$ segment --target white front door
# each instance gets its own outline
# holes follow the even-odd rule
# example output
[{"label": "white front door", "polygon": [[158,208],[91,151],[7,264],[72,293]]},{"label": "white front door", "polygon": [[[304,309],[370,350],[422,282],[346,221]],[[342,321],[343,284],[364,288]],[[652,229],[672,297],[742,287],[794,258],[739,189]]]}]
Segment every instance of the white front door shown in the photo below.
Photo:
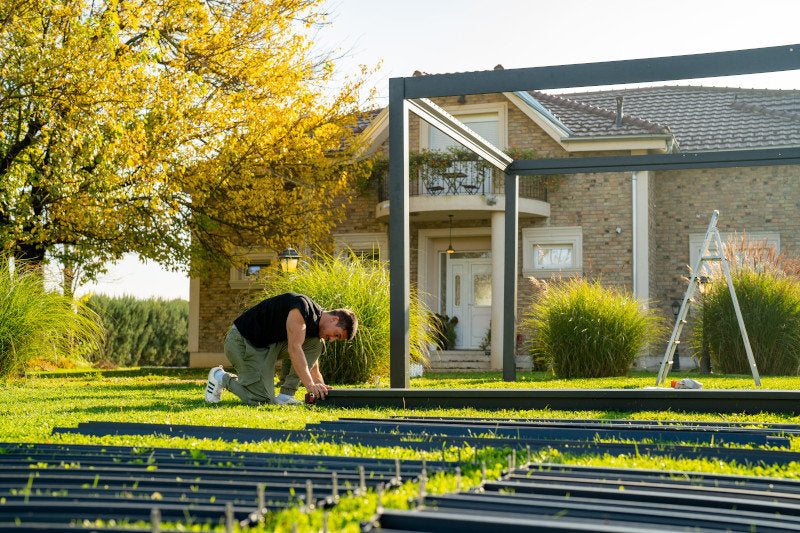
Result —
[{"label": "white front door", "polygon": [[[471,253],[457,254],[447,258],[446,281],[446,315],[458,317],[455,348],[460,349],[478,349],[490,326],[491,310],[491,259],[486,257],[489,253]],[[484,257],[464,257],[462,256],[479,255]]]}]

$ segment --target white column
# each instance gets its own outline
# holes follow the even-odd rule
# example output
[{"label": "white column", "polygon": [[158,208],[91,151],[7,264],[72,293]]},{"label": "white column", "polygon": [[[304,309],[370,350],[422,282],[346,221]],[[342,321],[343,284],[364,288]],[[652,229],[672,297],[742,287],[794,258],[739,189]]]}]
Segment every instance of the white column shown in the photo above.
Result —
[{"label": "white column", "polygon": [[491,370],[503,370],[503,344],[502,340],[503,312],[503,294],[504,290],[503,281],[505,254],[505,242],[504,238],[505,226],[505,214],[502,210],[491,213],[491,242],[492,264],[492,301],[491,324]]},{"label": "white column", "polygon": [[634,182],[635,190],[634,207],[635,219],[633,223],[634,233],[633,238],[635,242],[633,249],[635,253],[633,260],[635,266],[633,284],[634,296],[644,304],[649,300],[649,186],[650,171],[638,171]]}]

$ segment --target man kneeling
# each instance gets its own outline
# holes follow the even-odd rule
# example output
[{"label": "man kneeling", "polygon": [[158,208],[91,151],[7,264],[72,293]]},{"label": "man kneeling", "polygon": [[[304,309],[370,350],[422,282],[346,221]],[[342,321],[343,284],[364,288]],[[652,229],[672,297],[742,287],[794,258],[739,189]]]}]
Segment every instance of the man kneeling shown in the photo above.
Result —
[{"label": "man kneeling", "polygon": [[[227,335],[224,346],[225,353],[239,376],[224,371],[221,365],[210,370],[204,398],[209,403],[219,403],[223,389],[229,390],[249,405],[272,403],[282,405],[303,403],[293,398],[300,382],[317,398],[324,398],[330,388],[326,385],[320,372],[318,360],[323,348],[322,341],[335,341],[353,339],[359,323],[352,311],[345,309],[324,310],[307,296],[296,293],[285,293],[264,300],[246,311],[235,320]],[[280,379],[280,392],[276,397],[274,389],[274,375],[276,362],[281,360]]]}]

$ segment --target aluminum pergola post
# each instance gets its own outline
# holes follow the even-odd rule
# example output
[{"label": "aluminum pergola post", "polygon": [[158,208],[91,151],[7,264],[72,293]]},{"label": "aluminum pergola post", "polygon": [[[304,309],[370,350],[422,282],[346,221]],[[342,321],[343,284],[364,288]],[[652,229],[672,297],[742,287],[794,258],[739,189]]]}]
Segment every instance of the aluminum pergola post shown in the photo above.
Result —
[{"label": "aluminum pergola post", "polygon": [[409,388],[410,337],[410,261],[409,252],[410,246],[409,223],[409,138],[408,134],[409,116],[405,100],[405,78],[391,78],[389,82],[389,199],[390,203],[389,226],[390,300],[390,387],[395,388]]},{"label": "aluminum pergola post", "polygon": [[506,172],[505,179],[505,239],[503,312],[503,380],[508,381],[516,381],[516,355],[515,351],[516,329],[517,274],[518,234],[518,176]]}]

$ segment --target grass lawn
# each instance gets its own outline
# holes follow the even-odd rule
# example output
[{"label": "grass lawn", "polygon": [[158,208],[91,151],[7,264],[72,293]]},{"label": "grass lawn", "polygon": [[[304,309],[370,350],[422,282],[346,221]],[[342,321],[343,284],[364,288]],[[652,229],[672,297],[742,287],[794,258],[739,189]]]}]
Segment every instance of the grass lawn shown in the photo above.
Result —
[{"label": "grass lawn", "polygon": [[[0,402],[3,423],[0,427],[0,441],[13,441],[173,447],[360,456],[442,459],[442,452],[416,452],[401,448],[373,448],[351,445],[282,442],[234,443],[218,440],[145,437],[141,436],[89,437],[77,435],[50,435],[54,426],[72,426],[91,420],[299,429],[310,423],[347,416],[381,417],[413,413],[402,409],[374,408],[364,409],[246,406],[230,393],[224,393],[222,402],[211,406],[202,400],[207,369],[132,369],[104,371],[47,373],[38,374],[6,384]],[[578,380],[558,380],[544,373],[519,373],[516,383],[503,382],[499,373],[454,374],[450,373],[412,380],[412,387],[419,388],[637,388],[654,385],[655,374],[635,373],[628,377]],[[528,417],[727,420],[761,422],[800,423],[800,416],[776,415],[734,415],[686,414],[667,411],[631,413],[600,411],[571,412],[546,410],[496,411],[469,409],[414,410],[413,414],[436,416],[505,416]],[[800,465],[794,464],[777,467],[752,467],[716,461],[674,460],[644,456],[556,456],[549,459],[567,463],[732,473],[800,478]],[[375,495],[347,498],[329,514],[329,529],[358,531],[358,521],[369,517],[375,510]],[[319,529],[322,519],[319,511],[307,517],[294,509],[270,515],[266,530],[290,531],[292,522],[300,523],[300,531]],[[752,379],[746,376],[703,376],[681,373],[670,376],[693,377],[703,382],[705,388],[753,388]],[[763,377],[761,389],[800,389],[800,377],[780,378]],[[406,484],[402,489],[384,496],[384,506],[406,507],[406,499],[416,491],[416,485]],[[498,475],[506,454],[498,450],[480,453],[479,460],[486,460],[491,472]],[[454,475],[433,478],[428,485],[429,493],[455,489]],[[479,470],[464,464],[464,484],[476,484],[479,480]],[[462,448],[460,455],[466,462],[476,457],[477,450]],[[445,459],[456,460],[460,453],[454,448],[445,451]],[[800,451],[800,438],[792,437],[791,448]],[[544,460],[544,453],[534,459]]]}]

